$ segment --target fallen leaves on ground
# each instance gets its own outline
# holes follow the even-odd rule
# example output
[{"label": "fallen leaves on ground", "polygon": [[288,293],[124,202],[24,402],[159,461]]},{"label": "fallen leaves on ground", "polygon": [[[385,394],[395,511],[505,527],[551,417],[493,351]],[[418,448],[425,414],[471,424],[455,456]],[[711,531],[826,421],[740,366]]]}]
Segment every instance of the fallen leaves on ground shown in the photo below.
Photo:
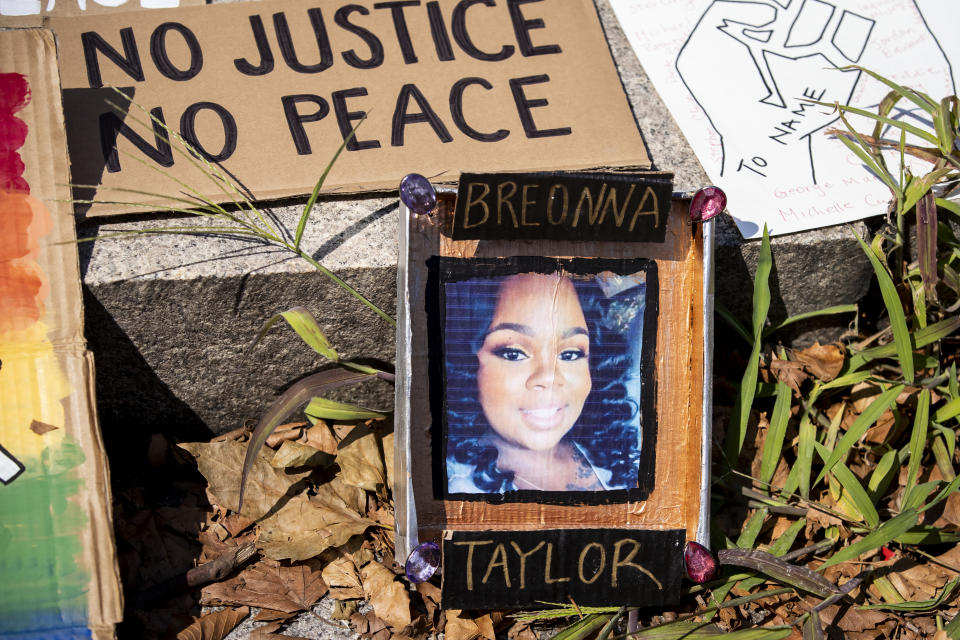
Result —
[{"label": "fallen leaves on ground", "polygon": [[177,640],[221,640],[243,620],[248,616],[250,611],[248,607],[242,607],[238,609],[226,609],[208,614],[200,618],[176,636]]}]

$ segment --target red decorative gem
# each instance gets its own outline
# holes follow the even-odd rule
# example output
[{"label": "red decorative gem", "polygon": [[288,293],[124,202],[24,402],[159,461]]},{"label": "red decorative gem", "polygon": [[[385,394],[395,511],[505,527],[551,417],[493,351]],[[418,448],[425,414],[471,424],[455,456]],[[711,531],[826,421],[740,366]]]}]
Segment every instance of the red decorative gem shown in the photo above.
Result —
[{"label": "red decorative gem", "polygon": [[698,543],[690,540],[686,545],[684,552],[684,565],[686,573],[690,580],[697,583],[703,583],[709,580],[715,575],[716,569],[716,562],[709,549]]},{"label": "red decorative gem", "polygon": [[720,188],[713,186],[708,186],[697,191],[692,200],[690,208],[690,216],[693,221],[705,221],[710,220],[724,211],[727,203],[727,198],[725,192]]}]

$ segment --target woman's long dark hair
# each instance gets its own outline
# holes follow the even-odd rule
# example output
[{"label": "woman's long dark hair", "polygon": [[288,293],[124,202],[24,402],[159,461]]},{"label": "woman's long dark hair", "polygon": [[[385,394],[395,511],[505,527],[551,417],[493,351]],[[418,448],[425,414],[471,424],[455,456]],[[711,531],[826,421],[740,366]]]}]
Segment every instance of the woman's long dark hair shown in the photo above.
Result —
[{"label": "woman's long dark hair", "polygon": [[[474,467],[472,481],[483,492],[500,493],[512,489],[513,473],[497,468],[498,450],[483,440],[491,430],[478,399],[477,381],[478,361],[477,356],[493,317],[499,291],[505,277],[493,278],[477,278],[445,285],[445,354],[447,417],[447,456]],[[630,489],[637,485],[638,431],[635,421],[636,405],[629,399],[625,382],[633,364],[627,336],[620,330],[610,328],[604,320],[610,303],[593,277],[583,279],[573,276],[573,282],[586,320],[590,342],[589,364],[592,388],[578,420],[565,438],[581,447],[586,453],[591,463],[612,473],[609,484]]]}]

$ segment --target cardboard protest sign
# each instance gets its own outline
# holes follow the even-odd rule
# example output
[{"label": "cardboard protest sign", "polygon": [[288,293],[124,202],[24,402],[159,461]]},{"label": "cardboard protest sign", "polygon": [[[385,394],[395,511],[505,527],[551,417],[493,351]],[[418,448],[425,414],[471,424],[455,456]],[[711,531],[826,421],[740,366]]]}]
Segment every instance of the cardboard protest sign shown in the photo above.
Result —
[{"label": "cardboard protest sign", "polygon": [[15,26],[19,27],[40,26],[45,17],[54,16],[59,17],[89,15],[124,11],[195,6],[204,4],[203,0],[58,0],[0,0],[0,26]]},{"label": "cardboard protest sign", "polygon": [[74,221],[67,203],[69,170],[58,87],[57,56],[53,34],[44,30],[0,31],[0,166],[0,462],[0,513],[4,514],[0,552],[0,636],[21,638],[86,637],[102,640],[114,637],[114,625],[122,619],[122,603],[110,512],[111,500],[107,463],[95,415],[93,363],[83,338],[82,301]]},{"label": "cardboard protest sign", "polygon": [[[59,36],[72,159],[77,183],[101,184],[89,215],[134,210],[137,206],[107,203],[122,200],[154,207],[164,199],[115,189],[178,193],[183,187],[159,174],[165,172],[215,199],[228,199],[219,186],[203,176],[191,158],[177,153],[178,142],[167,142],[162,124],[183,135],[208,162],[219,163],[240,187],[259,199],[309,193],[330,158],[355,126],[359,127],[327,179],[324,191],[340,193],[393,188],[411,170],[441,181],[454,181],[461,170],[563,169],[650,166],[645,147],[626,100],[591,0],[455,0],[311,3],[307,0],[271,0],[165,11],[49,21]],[[109,86],[123,88],[138,106],[124,119],[103,102],[125,102]]]},{"label": "cardboard protest sign", "polygon": [[[848,104],[873,111],[890,89],[857,69],[843,68],[855,63],[901,84],[928,93],[935,101],[956,92],[960,73],[960,42],[956,37],[956,4],[948,0],[892,0],[881,7],[869,0],[839,0],[785,3],[769,0],[746,3],[700,0],[680,4],[625,0],[610,0],[631,45],[712,181],[730,196],[730,211],[745,238],[759,238],[765,223],[772,235],[823,227],[886,213],[890,192],[838,139],[824,133],[830,128],[845,128],[836,111],[815,102]],[[901,102],[890,116],[915,124],[929,116]],[[847,119],[859,132],[869,134],[876,122],[851,114]],[[887,161],[896,177],[899,160],[896,131]],[[909,136],[907,143],[929,144]],[[926,171],[915,166],[916,175]]]},{"label": "cardboard protest sign", "polygon": [[[693,227],[684,205],[669,199],[642,218],[650,226],[634,236],[622,228],[617,240],[606,239],[603,215],[629,221],[636,194],[663,186],[670,192],[671,175],[658,173],[598,174],[462,174],[456,199],[441,196],[433,214],[416,216],[401,206],[400,284],[398,318],[395,489],[398,557],[404,557],[418,541],[443,543],[443,607],[499,608],[530,605],[537,600],[602,604],[668,603],[678,595],[685,541],[706,541],[709,387],[705,385],[710,330],[710,272],[702,226]],[[591,208],[584,202],[579,226],[561,225],[562,191],[568,191],[567,222],[577,214],[574,194],[593,193]],[[482,234],[459,238],[464,222],[485,218]]]}]

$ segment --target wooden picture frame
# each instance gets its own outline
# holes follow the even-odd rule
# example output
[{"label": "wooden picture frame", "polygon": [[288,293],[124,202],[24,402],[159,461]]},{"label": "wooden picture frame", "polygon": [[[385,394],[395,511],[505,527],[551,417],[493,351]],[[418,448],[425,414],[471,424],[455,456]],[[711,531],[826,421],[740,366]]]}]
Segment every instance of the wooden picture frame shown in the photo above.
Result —
[{"label": "wooden picture frame", "polygon": [[[580,593],[577,603],[618,604],[669,602],[679,588],[684,543],[691,539],[707,545],[710,418],[709,355],[712,351],[712,223],[692,223],[688,214],[689,201],[674,199],[659,203],[660,219],[652,235],[630,241],[549,239],[527,239],[487,238],[455,239],[458,207],[454,193],[440,193],[436,210],[430,215],[414,215],[401,205],[395,476],[394,492],[397,518],[397,558],[406,558],[417,542],[444,541],[445,555],[458,550],[476,551],[477,581],[485,575],[485,591],[472,583],[469,595],[444,581],[444,608],[469,601],[471,608],[521,605],[561,593]],[[452,489],[448,479],[450,398],[445,395],[449,376],[444,359],[448,296],[466,300],[494,291],[524,274],[551,274],[598,279],[598,274],[645,274],[644,331],[639,356],[643,363],[639,399],[640,462],[636,485],[602,490],[541,491],[520,482],[501,484],[496,490],[467,493]],[[607,569],[616,568],[619,539],[610,538],[610,549],[587,549],[578,531],[631,532],[638,542],[631,559],[662,563],[666,578],[640,587],[617,584],[616,571],[600,585],[602,555]],[[517,559],[532,561],[548,549],[581,562],[567,569],[576,577],[544,591],[541,582],[526,575],[527,591],[517,590]],[[624,211],[626,187],[655,183],[662,198],[664,174],[651,173],[617,177],[604,188],[605,174],[574,176],[610,193],[616,187]],[[524,546],[514,540],[536,531],[550,545],[523,559]],[[511,179],[520,185],[535,184],[544,193],[544,174],[517,174]],[[545,567],[547,583],[563,567]],[[474,539],[481,531],[493,535],[491,544]],[[482,288],[470,290],[470,280],[483,280]],[[509,559],[497,555],[517,544]],[[594,563],[594,571],[584,569],[584,558]],[[532,208],[525,221],[537,221]],[[450,321],[469,324],[460,315]],[[461,200],[467,187],[461,177]]]}]

